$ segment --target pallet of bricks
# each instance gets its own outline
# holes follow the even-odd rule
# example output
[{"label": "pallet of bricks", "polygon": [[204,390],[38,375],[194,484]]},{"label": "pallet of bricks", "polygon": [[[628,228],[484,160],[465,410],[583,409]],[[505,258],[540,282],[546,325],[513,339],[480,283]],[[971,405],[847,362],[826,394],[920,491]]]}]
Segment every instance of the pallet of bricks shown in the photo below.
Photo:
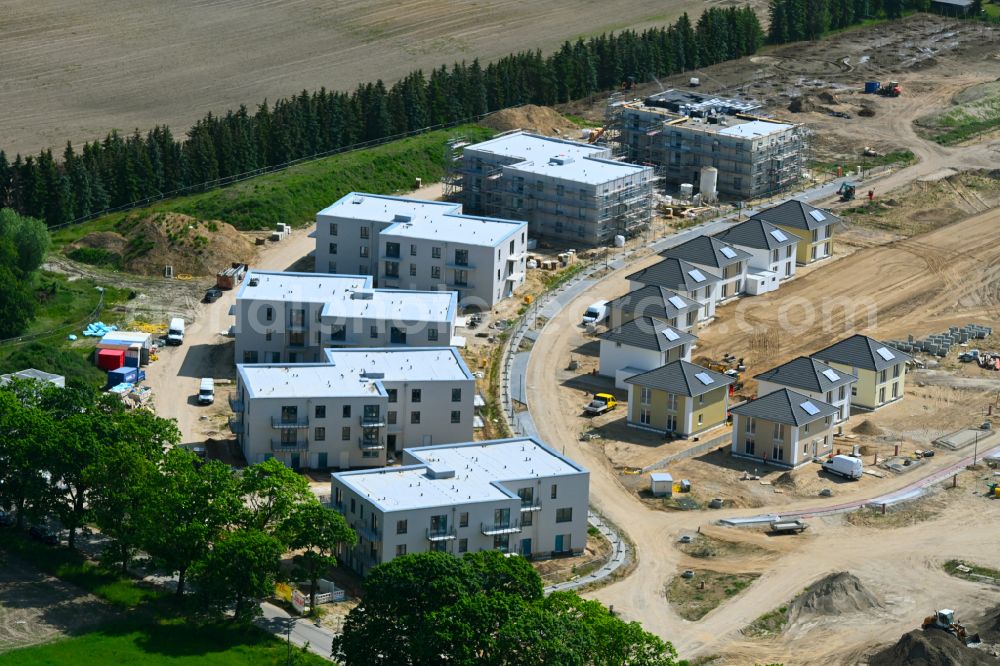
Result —
[{"label": "pallet of bricks", "polygon": [[[973,340],[984,339],[992,334],[992,328],[976,324],[969,324],[962,327],[950,327],[946,333],[931,335],[923,339],[916,339],[911,335],[905,340],[891,340],[887,343],[903,352],[912,353],[925,353],[944,358],[950,352],[952,347],[957,344],[967,344]],[[962,360],[973,360],[972,358]]]}]

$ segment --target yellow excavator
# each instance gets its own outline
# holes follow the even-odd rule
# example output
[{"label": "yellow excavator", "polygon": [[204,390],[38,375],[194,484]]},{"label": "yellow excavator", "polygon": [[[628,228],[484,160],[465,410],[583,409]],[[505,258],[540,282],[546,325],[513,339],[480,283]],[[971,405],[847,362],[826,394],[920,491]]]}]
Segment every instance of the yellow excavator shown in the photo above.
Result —
[{"label": "yellow excavator", "polygon": [[951,634],[967,645],[981,642],[979,634],[968,635],[965,626],[955,620],[955,611],[950,609],[943,609],[935,611],[934,615],[924,618],[922,626],[923,630],[934,629],[944,630]]}]

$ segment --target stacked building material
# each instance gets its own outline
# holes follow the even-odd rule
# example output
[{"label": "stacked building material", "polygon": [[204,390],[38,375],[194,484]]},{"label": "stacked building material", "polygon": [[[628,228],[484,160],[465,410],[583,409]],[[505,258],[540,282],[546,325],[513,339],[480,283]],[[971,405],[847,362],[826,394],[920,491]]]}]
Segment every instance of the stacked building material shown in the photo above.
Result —
[{"label": "stacked building material", "polygon": [[948,331],[940,334],[934,334],[922,339],[916,339],[911,335],[905,340],[888,340],[888,344],[902,351],[909,353],[917,353],[921,352],[944,358],[955,344],[966,344],[972,340],[984,339],[992,334],[992,328],[985,326],[970,323],[962,327],[950,327]]}]

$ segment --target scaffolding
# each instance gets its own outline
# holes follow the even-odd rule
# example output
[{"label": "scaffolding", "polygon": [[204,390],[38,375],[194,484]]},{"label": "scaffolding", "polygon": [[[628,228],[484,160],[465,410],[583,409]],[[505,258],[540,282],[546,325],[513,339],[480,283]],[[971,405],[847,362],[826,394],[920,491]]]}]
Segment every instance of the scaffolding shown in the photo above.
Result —
[{"label": "scaffolding", "polygon": [[471,145],[465,136],[452,138],[447,145],[444,158],[443,195],[444,200],[457,202],[461,200],[463,188],[463,170],[462,165],[464,148]]}]

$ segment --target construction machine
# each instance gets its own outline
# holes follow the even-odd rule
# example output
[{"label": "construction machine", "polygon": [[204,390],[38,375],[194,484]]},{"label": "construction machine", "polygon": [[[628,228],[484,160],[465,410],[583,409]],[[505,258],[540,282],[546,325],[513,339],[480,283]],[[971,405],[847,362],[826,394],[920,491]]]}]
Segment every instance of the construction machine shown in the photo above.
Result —
[{"label": "construction machine", "polygon": [[854,200],[856,193],[856,185],[853,183],[844,181],[836,193],[840,195],[840,200],[844,202]]},{"label": "construction machine", "polygon": [[890,81],[885,84],[881,85],[877,91],[877,94],[887,97],[898,97],[901,93],[901,88],[898,81]]},{"label": "construction machine", "polygon": [[980,642],[980,636],[976,634],[969,635],[965,627],[955,620],[955,611],[950,609],[942,609],[935,611],[934,615],[924,618],[922,626],[923,630],[936,629],[946,631],[954,636],[967,645]]}]

